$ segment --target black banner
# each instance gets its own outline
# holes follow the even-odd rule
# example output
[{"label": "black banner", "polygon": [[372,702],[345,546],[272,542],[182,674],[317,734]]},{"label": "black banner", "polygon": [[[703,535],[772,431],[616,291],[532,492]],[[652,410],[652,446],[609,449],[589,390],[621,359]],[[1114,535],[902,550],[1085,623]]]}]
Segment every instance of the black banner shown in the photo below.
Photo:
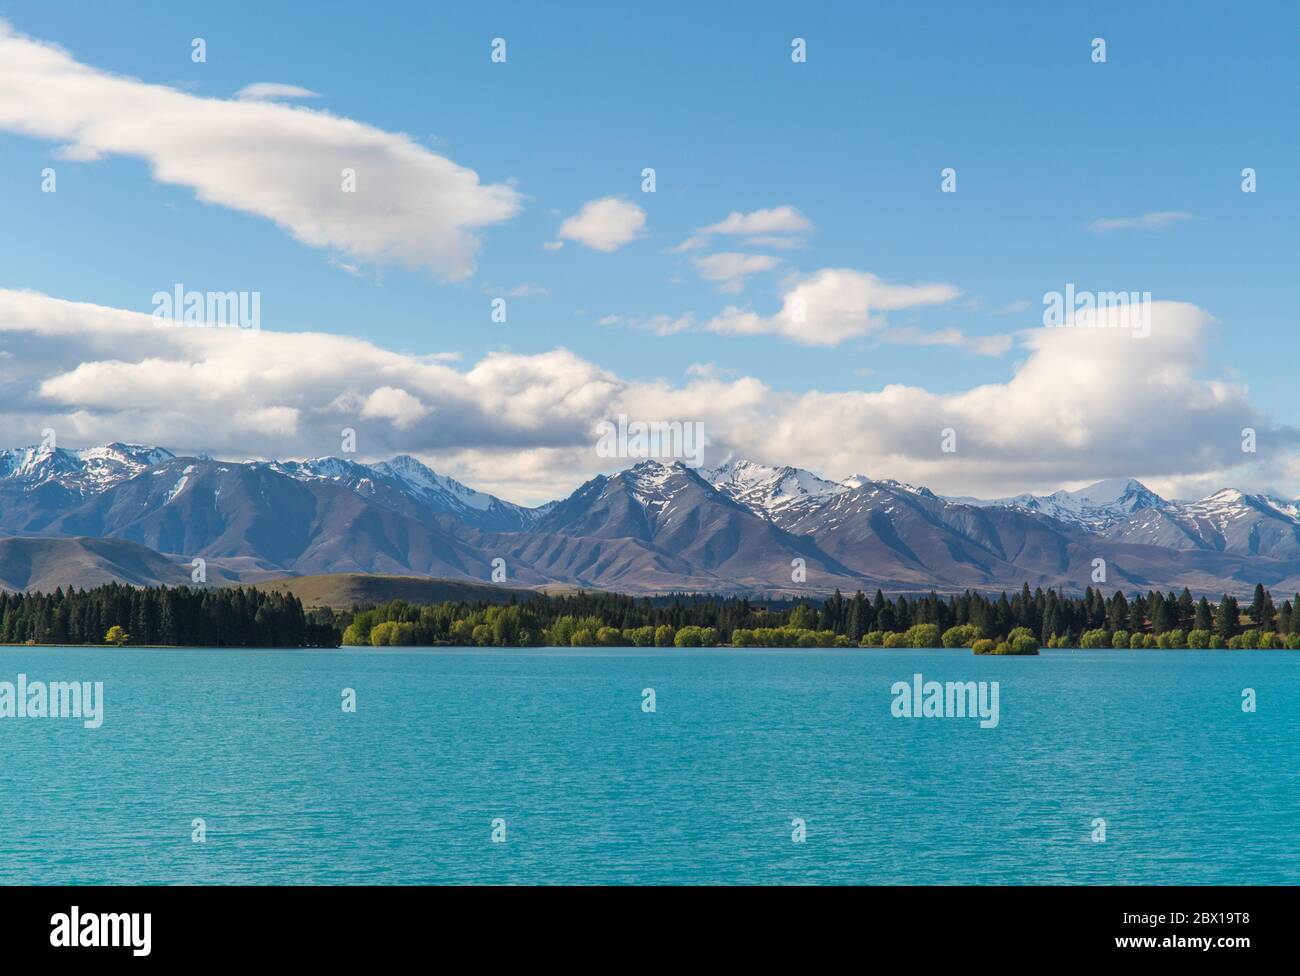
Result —
[{"label": "black banner", "polygon": [[1197,956],[1223,965],[1275,956],[1294,944],[1295,889],[1250,887],[1082,888],[214,888],[0,888],[0,931],[6,960],[171,964],[183,962],[370,962],[410,958],[412,952],[469,953],[483,959],[593,958],[615,964],[620,960],[683,960],[683,939],[692,940],[691,958],[765,962],[777,951],[843,950],[863,959],[983,962],[1013,960],[1165,959],[1182,964]]}]

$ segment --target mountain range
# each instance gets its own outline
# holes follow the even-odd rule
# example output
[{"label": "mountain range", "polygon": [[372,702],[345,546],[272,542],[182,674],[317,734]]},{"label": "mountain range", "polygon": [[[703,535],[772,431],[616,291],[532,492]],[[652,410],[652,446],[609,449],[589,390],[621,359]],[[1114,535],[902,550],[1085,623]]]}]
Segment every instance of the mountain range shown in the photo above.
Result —
[{"label": "mountain range", "polygon": [[[103,582],[105,577],[140,583],[186,580],[194,557],[206,560],[210,582],[252,581],[317,574],[382,574],[487,582],[504,569],[506,584],[517,587],[580,586],[640,594],[689,591],[781,596],[881,588],[889,592],[985,590],[1047,585],[1075,593],[1094,583],[1094,559],[1106,560],[1106,589],[1190,588],[1195,594],[1246,593],[1258,582],[1283,590],[1300,589],[1300,505],[1293,501],[1228,489],[1191,503],[1166,500],[1131,478],[1101,481],[1084,489],[988,500],[940,497],[924,487],[858,475],[836,482],[799,468],[736,460],[712,469],[645,459],[614,475],[595,477],[561,500],[537,507],[522,507],[464,485],[405,455],[375,464],[330,457],[301,461],[227,461],[176,455],[160,447],[119,443],[83,450],[34,448],[0,451],[0,588],[22,589]],[[39,553],[39,572],[27,568]]]}]

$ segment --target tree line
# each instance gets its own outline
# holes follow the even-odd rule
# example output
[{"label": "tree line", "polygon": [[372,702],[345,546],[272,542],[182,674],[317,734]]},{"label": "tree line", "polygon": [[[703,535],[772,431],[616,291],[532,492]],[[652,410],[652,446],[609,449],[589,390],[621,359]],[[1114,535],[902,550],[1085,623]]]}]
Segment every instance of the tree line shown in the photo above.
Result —
[{"label": "tree line", "polygon": [[434,644],[497,646],[711,646],[969,646],[979,653],[1036,653],[1038,647],[1300,647],[1300,593],[1277,609],[1270,593],[1260,584],[1245,613],[1236,598],[1225,594],[1216,604],[1189,592],[1104,593],[1090,587],[1078,597],[1040,588],[1032,592],[1026,583],[1018,594],[993,597],[968,591],[960,595],[896,596],[836,593],[822,602],[774,603],[742,598],[675,596],[643,599],[603,593],[535,597],[525,602],[501,605],[454,603],[424,606],[398,601],[355,611],[341,635],[344,645]]},{"label": "tree line", "polygon": [[542,594],[504,604],[451,601],[429,606],[397,601],[338,613],[317,607],[307,611],[293,594],[239,587],[135,587],[114,583],[90,589],[58,589],[51,593],[0,593],[0,643],[134,644],[265,647],[432,645],[481,646],[786,646],[973,647],[977,653],[1035,653],[1038,647],[1300,647],[1300,593],[1276,607],[1272,594],[1259,584],[1247,608],[1228,594],[1213,603],[1188,592],[1105,593],[1090,587],[1080,596],[1024,586],[1015,594],[899,595],[836,594],[822,601],[777,602],[738,597],[675,595],[645,599],[610,593]]},{"label": "tree line", "polygon": [[244,588],[167,587],[141,588],[112,583],[85,590],[58,588],[52,593],[0,593],[0,643],[181,645],[186,646],[281,647],[338,646],[340,629],[331,610],[306,610],[293,594]]}]

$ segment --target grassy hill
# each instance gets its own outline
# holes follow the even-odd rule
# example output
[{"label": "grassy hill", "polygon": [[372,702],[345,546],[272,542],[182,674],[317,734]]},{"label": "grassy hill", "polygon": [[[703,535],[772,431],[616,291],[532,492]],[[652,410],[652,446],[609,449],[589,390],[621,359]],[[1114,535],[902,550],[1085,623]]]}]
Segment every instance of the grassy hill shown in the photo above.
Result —
[{"label": "grassy hill", "polygon": [[[189,583],[191,566],[133,542],[106,538],[48,538],[14,537],[0,539],[0,590],[53,592],[57,588],[75,587],[83,589],[116,581],[138,586],[177,585]],[[211,582],[224,582],[226,577],[214,568],[208,573]]]}]

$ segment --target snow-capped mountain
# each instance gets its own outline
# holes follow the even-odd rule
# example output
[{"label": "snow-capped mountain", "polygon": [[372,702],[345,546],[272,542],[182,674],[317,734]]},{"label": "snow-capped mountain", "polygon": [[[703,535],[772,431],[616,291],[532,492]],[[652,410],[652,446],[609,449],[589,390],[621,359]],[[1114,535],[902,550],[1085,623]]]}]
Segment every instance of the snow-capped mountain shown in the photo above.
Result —
[{"label": "snow-capped mountain", "polygon": [[1060,491],[1044,496],[1026,494],[996,500],[950,499],[974,506],[1017,509],[1038,513],[1068,524],[1076,525],[1113,541],[1183,550],[1206,550],[1286,558],[1300,557],[1300,504],[1261,494],[1248,494],[1235,489],[1223,489],[1195,502],[1167,501],[1134,479],[1110,479],[1073,491]]},{"label": "snow-capped mountain", "polygon": [[772,519],[791,508],[818,504],[827,498],[857,486],[849,481],[841,483],[826,480],[806,470],[789,466],[772,466],[742,459],[730,461],[714,469],[700,469],[699,474],[721,492],[752,511]]},{"label": "snow-capped mountain", "polygon": [[0,480],[27,487],[56,484],[79,495],[93,494],[107,489],[173,457],[166,449],[137,444],[113,443],[104,446],[74,451],[59,448],[27,447],[10,450],[0,450]]},{"label": "snow-capped mountain", "polygon": [[[695,592],[800,593],[863,589],[950,591],[1048,586],[1077,590],[1091,584],[1094,559],[1105,558],[1113,586],[1168,589],[1186,586],[1198,593],[1242,592],[1258,582],[1281,589],[1300,588],[1300,505],[1272,497],[1225,489],[1193,503],[1164,500],[1137,481],[1117,478],[1078,490],[987,500],[941,498],[922,486],[856,475],[835,482],[803,469],[736,460],[710,470],[646,459],[616,474],[595,477],[561,500],[530,510],[463,485],[406,455],[375,464],[330,456],[303,461],[217,461],[140,445],[115,444],[80,451],[24,449],[0,452],[0,536],[124,540],[183,564],[200,555],[228,581],[298,573],[385,573],[486,580],[503,558],[512,583],[578,585],[634,593]],[[27,579],[15,563],[12,573],[0,579]]]},{"label": "snow-capped mountain", "polygon": [[862,489],[889,492],[902,492],[930,498],[937,498],[928,489],[889,479],[872,479],[865,475],[855,474],[837,482],[825,479],[807,470],[790,466],[773,466],[742,459],[731,461],[714,469],[700,469],[699,474],[721,492],[756,514],[784,527],[789,527],[827,506],[834,500]]},{"label": "snow-capped mountain", "polygon": [[516,529],[532,524],[545,510],[525,508],[468,487],[449,477],[438,474],[410,455],[399,455],[388,461],[370,464],[332,457],[322,457],[305,461],[271,462],[274,469],[299,481],[325,481],[342,485],[367,497],[399,494],[434,513],[451,515],[477,527],[497,530]]},{"label": "snow-capped mountain", "polygon": [[1117,478],[1104,480],[1074,491],[1060,490],[1040,497],[1029,493],[998,499],[953,498],[949,500],[980,507],[1018,508],[1045,515],[1063,522],[1078,525],[1093,531],[1102,531],[1117,523],[1128,520],[1134,513],[1147,509],[1169,512],[1176,508],[1137,480]]}]

